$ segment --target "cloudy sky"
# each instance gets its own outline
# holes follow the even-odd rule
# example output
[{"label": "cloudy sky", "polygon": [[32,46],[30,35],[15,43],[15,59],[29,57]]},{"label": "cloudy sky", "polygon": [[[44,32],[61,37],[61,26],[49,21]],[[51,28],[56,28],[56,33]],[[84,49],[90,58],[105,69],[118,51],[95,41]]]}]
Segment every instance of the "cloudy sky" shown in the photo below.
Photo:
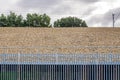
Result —
[{"label": "cloudy sky", "polygon": [[10,10],[11,11],[16,12],[18,14],[22,14],[24,17],[26,14],[27,13],[41,13],[39,14],[45,13],[49,15],[52,19],[52,22],[62,17],[73,16],[79,17],[87,22],[88,26],[93,27],[111,27],[112,25],[112,13],[114,13],[116,14],[115,17],[117,19],[116,22],[115,26],[120,26],[120,16],[117,18],[117,17],[120,13],[120,0],[0,0],[0,13],[8,14]]}]

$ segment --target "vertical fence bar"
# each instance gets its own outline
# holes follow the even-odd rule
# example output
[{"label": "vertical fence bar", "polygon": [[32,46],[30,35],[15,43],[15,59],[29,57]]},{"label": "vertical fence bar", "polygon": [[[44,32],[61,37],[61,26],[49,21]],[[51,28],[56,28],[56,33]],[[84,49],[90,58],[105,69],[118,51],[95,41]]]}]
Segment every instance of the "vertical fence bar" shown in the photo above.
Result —
[{"label": "vertical fence bar", "polygon": [[36,73],[35,76],[35,80],[38,80],[38,76],[37,76],[39,71],[38,71],[37,67],[37,63],[36,62],[35,69]]},{"label": "vertical fence bar", "polygon": [[63,77],[64,75],[63,80],[66,80],[66,76],[65,78],[66,74],[66,69],[64,64],[63,67],[63,74],[64,72]]},{"label": "vertical fence bar", "polygon": [[113,65],[112,72],[113,79],[116,80],[116,70],[115,72],[116,65]]},{"label": "vertical fence bar", "polygon": [[24,71],[25,69],[24,74],[24,79],[27,80],[27,77],[26,79],[27,76],[27,72],[26,74],[27,70],[27,66],[25,65],[24,65]]},{"label": "vertical fence bar", "polygon": [[[12,70],[11,65],[12,67],[11,63],[9,67],[10,71],[9,74],[10,72],[9,76],[10,76],[9,80],[12,80],[12,71],[11,73]],[[12,56],[13,56],[13,55],[12,54]]]},{"label": "vertical fence bar", "polygon": [[50,75],[50,65],[48,65],[48,75],[47,80],[51,80]]},{"label": "vertical fence bar", "polygon": [[106,71],[105,66],[107,65],[103,65],[104,67],[104,80],[106,80]]},{"label": "vertical fence bar", "polygon": [[32,77],[33,77],[32,73],[33,75],[32,71],[32,67],[33,69],[32,64],[30,64],[30,69],[29,67],[30,71],[30,74],[29,72],[30,76],[30,79],[28,80],[33,80]]},{"label": "vertical fence bar", "polygon": [[[2,58],[0,62],[1,63],[0,66],[0,79],[2,80]],[[2,57],[1,53],[0,56],[1,57]]]},{"label": "vertical fence bar", "polygon": [[27,74],[26,71],[27,73],[27,68],[26,67],[28,66],[24,65],[24,71],[25,69],[24,74],[24,80],[28,80],[26,78]]},{"label": "vertical fence bar", "polygon": [[22,80],[25,80],[25,76],[24,78],[25,74],[25,68],[23,63],[22,68],[22,74],[23,72],[22,76]]},{"label": "vertical fence bar", "polygon": [[55,68],[54,70],[55,65],[53,63],[53,80],[55,80]]},{"label": "vertical fence bar", "polygon": [[97,65],[97,69],[98,73],[97,72],[98,78],[98,80],[102,80],[101,79],[100,73],[101,65]]},{"label": "vertical fence bar", "polygon": [[114,80],[113,75],[113,70],[114,72],[113,67],[113,65],[109,65],[111,66],[111,80]]},{"label": "vertical fence bar", "polygon": [[28,71],[28,65],[26,65],[26,80],[29,80],[28,75],[29,77],[28,73],[29,69]]},{"label": "vertical fence bar", "polygon": [[85,65],[82,66],[83,70],[83,80],[85,80],[85,67],[84,69]]},{"label": "vertical fence bar", "polygon": [[47,80],[50,80],[49,75],[49,66],[48,64],[47,73]]},{"label": "vertical fence bar", "polygon": [[120,80],[120,67],[119,69],[120,65],[118,65],[118,80]]},{"label": "vertical fence bar", "polygon": [[117,64],[116,67],[115,72],[116,70],[115,74],[116,72],[116,77],[115,75],[116,79],[114,80],[118,80],[117,79],[118,72],[117,74],[118,70],[117,72],[118,66]]},{"label": "vertical fence bar", "polygon": [[6,52],[6,48],[4,48],[3,59],[3,68],[2,66],[3,70],[3,80],[5,80],[5,74],[6,76],[5,71],[5,66],[6,68],[5,63],[6,54],[5,56]]},{"label": "vertical fence bar", "polygon": [[116,80],[118,79],[118,65],[116,65]]},{"label": "vertical fence bar", "polygon": [[53,80],[53,65],[51,65],[51,80]]},{"label": "vertical fence bar", "polygon": [[18,53],[18,58],[17,65],[18,72],[17,75],[18,73],[17,77],[18,76],[17,79],[18,80],[20,80],[20,50]]},{"label": "vertical fence bar", "polygon": [[55,65],[53,63],[53,80],[55,80]]},{"label": "vertical fence bar", "polygon": [[52,65],[49,65],[49,74],[50,78],[48,79],[52,80]]},{"label": "vertical fence bar", "polygon": [[91,74],[90,72],[91,76],[91,80],[94,80],[93,75],[93,65],[91,65],[91,72],[90,70]]},{"label": "vertical fence bar", "polygon": [[35,64],[32,64],[32,80],[35,80],[35,73],[36,73],[34,69]]},{"label": "vertical fence bar", "polygon": [[68,77],[66,76],[67,72],[66,65],[64,65],[64,72],[65,70],[64,76],[64,80],[68,80],[66,78]]}]

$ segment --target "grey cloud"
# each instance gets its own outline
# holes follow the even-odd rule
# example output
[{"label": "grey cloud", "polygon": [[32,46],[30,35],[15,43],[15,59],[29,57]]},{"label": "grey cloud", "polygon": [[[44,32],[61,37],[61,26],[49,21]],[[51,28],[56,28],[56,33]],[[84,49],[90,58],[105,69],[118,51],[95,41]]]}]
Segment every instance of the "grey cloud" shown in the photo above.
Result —
[{"label": "grey cloud", "polygon": [[[92,15],[91,13],[96,9],[98,8],[94,6],[94,3],[101,1],[102,0],[21,0],[17,3],[18,7],[19,7],[23,9],[24,10],[28,11],[29,9],[32,10],[37,10],[35,11],[46,13],[53,16],[54,19],[57,16],[63,16],[67,15],[65,16],[72,15],[83,15],[83,18],[87,16],[91,16]],[[89,24],[90,22],[90,26],[92,22],[94,24],[99,23],[103,25],[107,25],[109,24],[108,21],[109,23],[108,19],[109,21],[111,17],[110,15],[110,18],[107,12],[106,15],[98,15],[100,16],[95,15],[90,19],[88,21]],[[77,5],[78,5],[78,7],[74,7]],[[92,4],[93,6],[91,6]],[[78,8],[80,9],[77,9]]]},{"label": "grey cloud", "polygon": [[72,2],[70,3],[75,2],[76,2],[76,1],[80,3],[86,3],[84,4],[92,3],[100,1],[101,0],[66,0],[66,1],[62,0],[21,0],[18,2],[18,6],[25,8],[49,8],[55,5],[58,5],[67,1],[70,1]]},{"label": "grey cloud", "polygon": [[[89,0],[76,0],[76,1],[73,0],[67,0],[67,1],[70,1],[70,4],[61,4],[57,7],[51,11],[52,14],[57,14],[57,15],[60,14],[60,15],[65,15],[66,14],[74,15],[79,12],[80,15],[90,15],[92,12],[93,11],[98,8],[97,7],[91,6],[91,4],[86,4],[86,5],[80,2],[89,2]],[[78,5],[79,4],[79,6],[75,8],[74,6],[77,4]],[[95,2],[95,0],[90,0],[91,2]],[[79,10],[77,10],[77,12],[75,11],[75,9],[79,8]],[[79,1],[80,3],[76,3],[76,1]],[[63,3],[66,1],[63,1]],[[72,4],[72,6],[71,5]],[[87,6],[86,6],[87,5]],[[82,6],[82,7],[81,6]]]},{"label": "grey cloud", "polygon": [[84,13],[83,11],[83,15],[87,16],[91,15],[92,12],[98,8],[95,7],[90,7],[86,9]]},{"label": "grey cloud", "polygon": [[94,3],[102,0],[78,0],[79,2],[88,3]]},{"label": "grey cloud", "polygon": [[58,0],[20,0],[18,3],[19,6],[25,8],[49,8],[60,3],[60,1]]},{"label": "grey cloud", "polygon": [[[114,11],[115,15],[115,20],[117,18],[117,21],[116,20],[117,25],[115,26],[120,26],[120,23],[119,25],[118,21],[120,21],[120,12],[119,13],[120,9],[120,8],[117,8],[110,10],[104,14],[97,14],[91,17],[88,21],[89,24],[100,24],[102,26],[112,26],[112,14]],[[117,17],[119,15],[118,19]]]},{"label": "grey cloud", "polygon": [[[112,10],[110,10],[106,13],[104,14],[102,20],[101,18],[102,22],[103,25],[108,25],[112,23],[112,13],[115,13],[115,21],[116,19],[119,20],[120,20],[120,16],[118,17],[116,17],[120,14],[119,10],[120,12],[120,8],[116,8]],[[117,19],[117,18],[118,18],[119,19]]]},{"label": "grey cloud", "polygon": [[[55,8],[55,9],[51,11],[51,14],[60,15],[62,15],[65,14],[63,15],[67,14],[71,14],[72,9],[71,8],[70,6],[66,5],[61,5]],[[62,6],[62,7],[61,8],[61,6]]]}]

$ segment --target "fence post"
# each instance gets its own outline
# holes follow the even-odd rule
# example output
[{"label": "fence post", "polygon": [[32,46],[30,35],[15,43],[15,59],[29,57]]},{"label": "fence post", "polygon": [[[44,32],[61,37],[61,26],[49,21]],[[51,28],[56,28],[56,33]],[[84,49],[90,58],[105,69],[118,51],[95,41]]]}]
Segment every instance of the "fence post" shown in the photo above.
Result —
[{"label": "fence post", "polygon": [[20,59],[21,49],[18,53],[18,65],[17,63],[18,69],[18,75],[17,80],[20,80]]}]

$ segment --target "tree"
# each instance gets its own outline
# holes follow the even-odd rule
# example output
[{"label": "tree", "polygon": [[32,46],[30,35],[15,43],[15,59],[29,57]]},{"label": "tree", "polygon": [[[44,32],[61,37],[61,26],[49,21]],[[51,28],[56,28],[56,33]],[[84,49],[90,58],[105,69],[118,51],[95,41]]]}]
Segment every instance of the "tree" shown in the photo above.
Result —
[{"label": "tree", "polygon": [[7,17],[8,22],[8,26],[16,27],[14,26],[16,26],[16,22],[17,16],[14,12],[10,12],[10,13]]},{"label": "tree", "polygon": [[16,24],[15,22],[16,27],[20,27],[23,26],[23,19],[22,15],[20,15],[16,17]]},{"label": "tree", "polygon": [[51,26],[50,21],[51,20],[49,16],[45,14],[44,14],[42,15],[41,16],[41,27],[50,27]]},{"label": "tree", "polygon": [[41,15],[34,13],[33,15],[32,13],[32,18],[33,26],[36,27],[41,27]]},{"label": "tree", "polygon": [[87,26],[86,22],[81,19],[80,19],[76,17],[66,17],[64,18],[58,19],[58,20],[54,22],[54,27],[87,27]]},{"label": "tree", "polygon": [[45,14],[40,15],[35,13],[34,14],[30,14],[28,13],[26,18],[26,22],[28,26],[41,27],[49,27],[50,25],[50,20],[51,20],[49,16]]},{"label": "tree", "polygon": [[7,25],[7,19],[5,15],[3,14],[1,14],[0,19],[0,26],[2,27],[6,27]]},{"label": "tree", "polygon": [[54,27],[60,27],[60,23],[59,18],[58,20],[54,22]]},{"label": "tree", "polygon": [[16,13],[12,12],[11,11],[9,15],[7,15],[7,17],[8,25],[6,26],[17,27],[22,27],[23,25],[23,16],[21,15],[17,15]]},{"label": "tree", "polygon": [[23,25],[21,26],[25,27],[28,26],[27,20],[25,18],[23,21]]},{"label": "tree", "polygon": [[83,21],[81,25],[83,27],[88,27],[85,21]]},{"label": "tree", "polygon": [[33,26],[32,21],[32,14],[28,13],[26,18],[26,22],[27,26]]}]

